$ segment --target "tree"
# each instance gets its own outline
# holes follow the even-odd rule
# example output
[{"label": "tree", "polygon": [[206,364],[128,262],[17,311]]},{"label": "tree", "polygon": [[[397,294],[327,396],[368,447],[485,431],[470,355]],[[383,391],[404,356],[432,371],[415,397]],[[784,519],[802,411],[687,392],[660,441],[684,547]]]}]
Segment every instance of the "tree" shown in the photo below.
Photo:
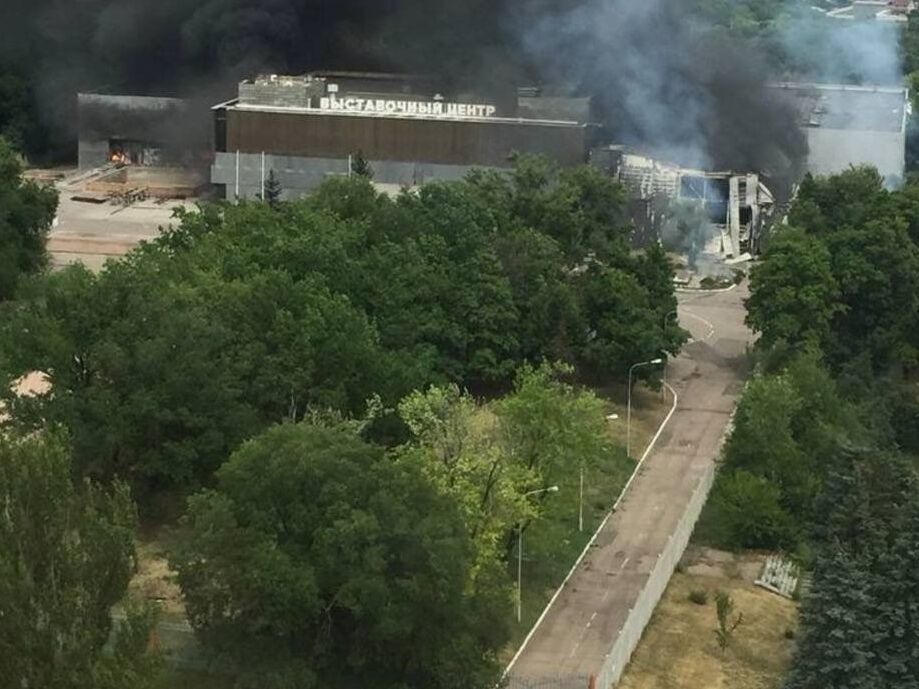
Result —
[{"label": "tree", "polygon": [[362,151],[360,150],[352,155],[350,161],[350,170],[351,174],[369,180],[373,178],[373,168],[364,156]]},{"label": "tree", "polygon": [[919,364],[919,250],[909,237],[903,220],[898,218],[882,219],[868,221],[864,226],[843,229],[827,237],[827,245],[832,257],[833,271],[840,289],[840,299],[847,307],[836,314],[833,331],[835,336],[827,347],[827,354],[833,362],[846,362],[862,354],[869,357],[876,371],[886,371],[893,367],[907,370]]},{"label": "tree", "polygon": [[719,546],[732,550],[753,549],[784,550],[793,551],[800,538],[800,531],[795,521],[781,505],[781,492],[779,488],[765,479],[743,470],[728,471],[719,476],[711,497],[710,514],[705,518]]},{"label": "tree", "polygon": [[793,347],[812,345],[821,346],[830,339],[834,317],[845,308],[839,303],[840,289],[832,270],[829,251],[821,240],[795,229],[783,229],[771,239],[761,262],[752,269],[750,280],[750,296],[746,303],[748,311],[747,324],[762,335],[759,346],[768,348],[783,340]]},{"label": "tree", "polygon": [[876,637],[875,626],[871,621],[874,614],[874,604],[866,586],[870,576],[859,559],[837,548],[833,548],[819,560],[815,570],[810,593],[805,600],[802,611],[802,633],[785,688],[790,689],[872,689],[886,685],[882,680],[875,650]]},{"label": "tree", "polygon": [[391,461],[345,426],[285,425],[276,427],[241,447],[217,473],[217,487],[190,500],[185,535],[173,558],[193,625],[208,646],[244,659],[254,686],[307,686],[333,677],[375,687],[480,687],[497,680],[496,652],[506,640],[507,604],[495,607],[495,599],[467,590],[473,550],[454,502],[438,491],[411,463]]},{"label": "tree", "polygon": [[107,491],[91,483],[73,484],[65,440],[54,434],[42,433],[19,439],[0,439],[0,554],[0,674],[11,687],[33,687],[126,689],[151,686],[157,662],[146,653],[151,621],[150,610],[128,607],[128,621],[116,631],[112,656],[102,652],[112,632],[111,607],[123,599],[135,565],[134,544],[135,512],[126,487],[118,483]]},{"label": "tree", "polygon": [[299,418],[309,405],[329,406],[348,412],[360,412],[366,400],[379,388],[375,367],[387,357],[378,351],[372,326],[345,298],[331,293],[315,275],[294,281],[286,272],[254,268],[244,260],[245,278],[224,278],[198,268],[188,255],[176,255],[151,247],[109,267],[96,277],[80,266],[51,274],[27,286],[28,297],[15,307],[2,325],[7,381],[33,370],[47,371],[54,393],[31,400],[10,400],[15,423],[27,430],[49,422],[65,425],[72,435],[77,472],[105,480],[119,476],[132,483],[145,508],[153,492],[177,489],[184,492],[205,481],[241,442],[268,425],[289,418]]},{"label": "tree", "polygon": [[868,166],[859,166],[829,177],[815,177],[808,174],[800,186],[796,200],[789,214],[788,223],[791,227],[800,228],[812,235],[824,237],[846,228],[857,228],[872,220],[878,220],[890,213],[889,195],[884,189],[884,182],[877,170]]},{"label": "tree", "polygon": [[520,468],[526,471],[535,483],[527,488],[547,488],[561,482],[563,475],[574,473],[580,468],[591,469],[610,456],[611,450],[608,440],[603,402],[593,393],[579,390],[561,380],[562,374],[571,373],[572,369],[545,363],[537,368],[525,364],[517,373],[513,392],[496,404],[495,409],[499,424],[498,430],[506,452]]},{"label": "tree", "polygon": [[[634,275],[625,270],[592,265],[580,278],[578,285],[582,295],[582,306],[589,330],[578,351],[579,361],[594,371],[626,379],[631,364],[661,355],[665,345],[661,337],[663,318],[652,309],[647,293]],[[652,367],[644,367],[636,376],[647,378],[657,375]]]},{"label": "tree", "polygon": [[735,604],[731,596],[723,591],[716,592],[716,614],[718,623],[718,627],[715,631],[716,638],[720,649],[724,653],[732,641],[737,628],[743,623],[743,614],[741,613],[732,619]]},{"label": "tree", "polygon": [[22,168],[11,147],[0,137],[0,302],[11,298],[22,275],[35,272],[46,266],[45,238],[51,228],[57,206],[57,193],[50,187],[44,187],[22,179]]},{"label": "tree", "polygon": [[271,169],[265,182],[264,199],[262,199],[271,206],[276,206],[281,200],[283,190],[279,180],[273,169]]}]

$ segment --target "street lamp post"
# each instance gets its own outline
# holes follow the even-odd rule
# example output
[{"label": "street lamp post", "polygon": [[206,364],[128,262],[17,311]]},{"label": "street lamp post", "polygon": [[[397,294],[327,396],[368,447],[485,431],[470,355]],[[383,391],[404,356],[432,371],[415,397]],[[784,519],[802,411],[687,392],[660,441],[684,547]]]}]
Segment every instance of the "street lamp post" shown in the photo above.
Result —
[{"label": "street lamp post", "polygon": [[[579,501],[579,517],[578,522],[579,528],[579,532],[583,532],[583,515],[584,493],[584,489],[585,469],[582,461],[580,468],[580,478]],[[613,413],[606,416],[606,421],[614,421],[619,419],[618,414]]]},{"label": "street lamp post", "polygon": [[[518,624],[522,619],[522,550],[523,546],[522,529],[522,521],[518,523],[517,531],[518,533],[518,549],[516,605],[517,618]],[[528,492],[523,495],[524,498],[543,493],[555,493],[559,491],[559,487],[557,485]]]},{"label": "street lamp post", "polygon": [[631,402],[632,380],[632,376],[635,369],[641,367],[651,365],[659,365],[663,363],[663,358],[657,358],[644,362],[637,363],[631,366],[629,370],[628,385],[627,423],[627,456],[631,458]]}]

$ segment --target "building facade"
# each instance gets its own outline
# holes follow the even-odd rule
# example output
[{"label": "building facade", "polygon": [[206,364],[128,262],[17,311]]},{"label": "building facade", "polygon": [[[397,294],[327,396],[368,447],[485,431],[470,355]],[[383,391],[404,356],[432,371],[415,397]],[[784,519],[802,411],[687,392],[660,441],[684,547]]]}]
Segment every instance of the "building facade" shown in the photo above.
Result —
[{"label": "building facade", "polygon": [[[542,109],[538,91],[511,98],[439,93],[425,80],[409,76],[325,72],[296,77],[266,76],[240,83],[238,98],[214,107],[215,156],[210,179],[228,199],[258,197],[269,174],[273,174],[288,198],[313,191],[326,177],[349,174],[353,157],[358,155],[370,163],[375,182],[385,185],[414,186],[433,180],[456,180],[473,168],[505,168],[511,166],[515,153],[542,154],[565,166],[586,163],[590,144],[589,103],[583,99],[546,99]],[[571,119],[548,119],[544,113],[560,114]]]},{"label": "building facade", "polygon": [[174,98],[80,93],[77,97],[78,115],[78,166],[83,171],[101,167],[113,162],[146,166],[157,166],[167,163],[172,156],[170,142],[178,137],[175,133],[181,127],[187,107],[185,101]]}]

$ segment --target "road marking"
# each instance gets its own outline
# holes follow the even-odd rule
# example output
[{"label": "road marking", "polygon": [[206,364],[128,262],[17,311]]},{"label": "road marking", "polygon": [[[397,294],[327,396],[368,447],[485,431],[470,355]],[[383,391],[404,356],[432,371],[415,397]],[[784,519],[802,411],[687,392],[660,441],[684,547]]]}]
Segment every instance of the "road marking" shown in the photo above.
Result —
[{"label": "road marking", "polygon": [[623,570],[624,570],[630,559],[630,558],[627,557],[623,562],[620,569]]},{"label": "road marking", "polygon": [[693,313],[684,307],[682,313],[701,322],[706,325],[709,330],[708,334],[703,338],[703,341],[707,341],[711,339],[714,335],[716,331],[715,326],[709,321],[704,318]]},{"label": "road marking", "polygon": [[664,383],[672,395],[673,401],[669,412],[648,445],[613,506],[604,518],[558,588],[529,632],[502,674],[502,679],[510,673],[518,660],[522,656],[531,640],[574,574],[582,564],[586,555],[593,546],[611,518],[622,503],[643,466],[646,460],[651,453],[677,409],[679,402],[679,396],[677,392],[671,385]]}]

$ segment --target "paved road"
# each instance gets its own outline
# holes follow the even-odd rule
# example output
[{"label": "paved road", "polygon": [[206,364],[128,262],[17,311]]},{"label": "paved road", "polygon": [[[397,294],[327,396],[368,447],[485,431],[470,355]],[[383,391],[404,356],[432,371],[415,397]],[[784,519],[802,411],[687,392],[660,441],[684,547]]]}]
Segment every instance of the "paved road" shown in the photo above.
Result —
[{"label": "paved road", "polygon": [[641,591],[657,559],[679,521],[692,494],[706,468],[715,460],[726,425],[740,394],[745,370],[745,350],[752,337],[743,324],[745,288],[725,293],[680,295],[680,323],[692,333],[693,340],[670,366],[667,378],[679,395],[679,404],[670,422],[614,516],[609,521],[509,671],[514,684],[536,683],[558,677],[596,675]]}]

